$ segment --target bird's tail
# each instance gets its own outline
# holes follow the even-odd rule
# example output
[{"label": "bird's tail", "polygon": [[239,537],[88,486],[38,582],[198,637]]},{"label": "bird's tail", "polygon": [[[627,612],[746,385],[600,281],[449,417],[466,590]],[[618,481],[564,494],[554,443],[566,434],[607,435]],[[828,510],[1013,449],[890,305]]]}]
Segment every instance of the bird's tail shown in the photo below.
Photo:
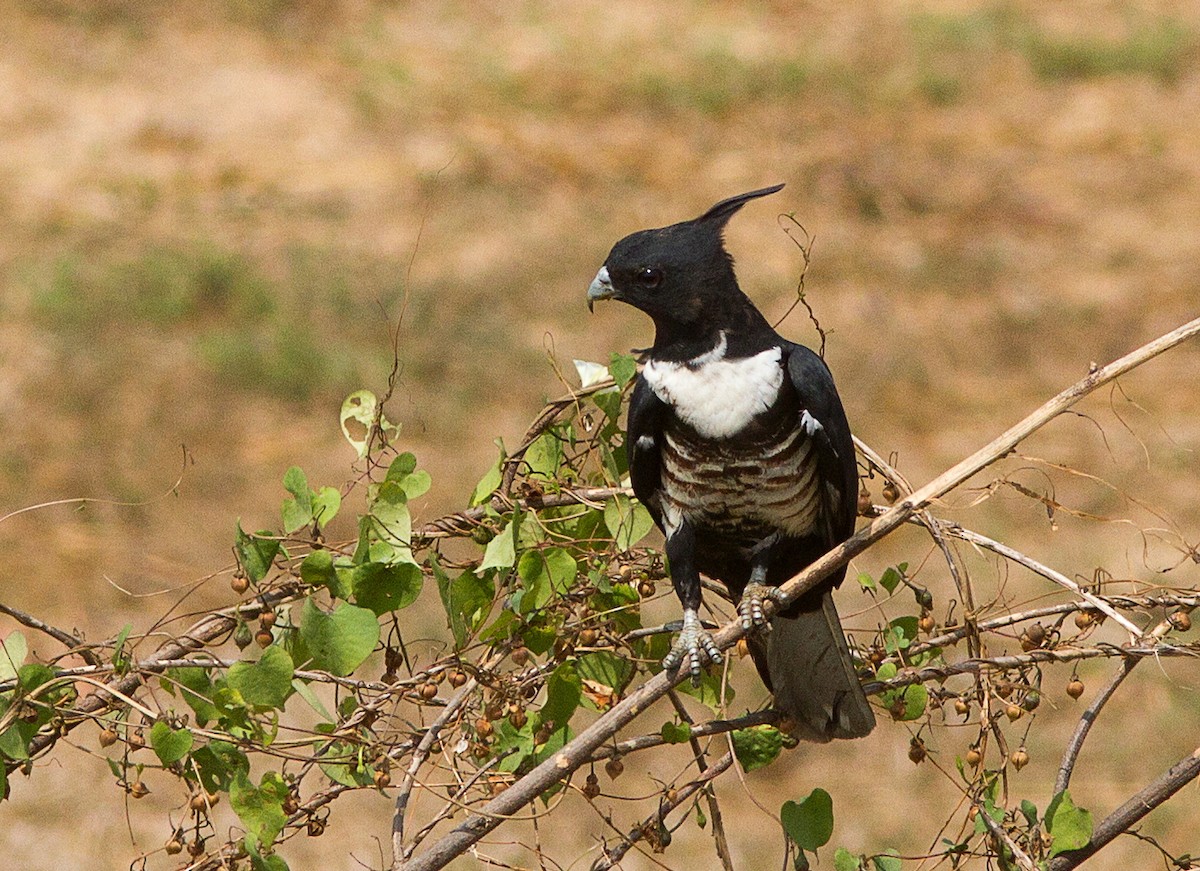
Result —
[{"label": "bird's tail", "polygon": [[774,694],[776,708],[797,724],[794,733],[798,739],[824,743],[831,740],[862,737],[871,732],[875,724],[875,717],[856,674],[842,627],[830,591],[825,591],[818,609],[800,612],[796,617],[775,616],[771,621],[771,630],[765,637],[759,636],[752,641],[758,663],[764,665]]}]

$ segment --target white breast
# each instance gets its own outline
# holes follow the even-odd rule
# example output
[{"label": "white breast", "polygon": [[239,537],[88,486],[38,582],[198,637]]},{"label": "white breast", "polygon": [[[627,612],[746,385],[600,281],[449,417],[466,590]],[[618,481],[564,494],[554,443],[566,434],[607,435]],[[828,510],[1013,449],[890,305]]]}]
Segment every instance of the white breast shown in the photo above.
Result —
[{"label": "white breast", "polygon": [[709,438],[725,438],[741,432],[755,416],[768,409],[778,396],[784,373],[781,364],[781,348],[774,347],[747,358],[729,360],[725,358],[727,343],[723,331],[716,348],[690,361],[683,362],[649,361],[642,374],[656,396],[672,407],[680,418],[702,436]]}]

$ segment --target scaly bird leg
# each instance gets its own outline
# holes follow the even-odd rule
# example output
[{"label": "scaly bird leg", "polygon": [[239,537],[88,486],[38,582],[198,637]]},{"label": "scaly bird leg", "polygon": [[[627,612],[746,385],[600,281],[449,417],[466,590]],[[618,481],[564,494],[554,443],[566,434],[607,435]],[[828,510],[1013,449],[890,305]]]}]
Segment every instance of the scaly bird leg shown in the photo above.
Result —
[{"label": "scaly bird leg", "polygon": [[756,545],[751,555],[751,576],[738,605],[738,611],[743,627],[747,632],[760,627],[770,628],[763,610],[763,602],[769,599],[777,603],[782,599],[778,588],[765,584],[768,567],[770,548],[780,538],[776,533]]},{"label": "scaly bird leg", "polygon": [[671,670],[687,661],[693,684],[699,686],[703,666],[709,662],[720,664],[723,660],[722,655],[709,632],[702,627],[697,611],[693,609],[684,609],[683,627],[679,637],[662,663],[665,669]]}]

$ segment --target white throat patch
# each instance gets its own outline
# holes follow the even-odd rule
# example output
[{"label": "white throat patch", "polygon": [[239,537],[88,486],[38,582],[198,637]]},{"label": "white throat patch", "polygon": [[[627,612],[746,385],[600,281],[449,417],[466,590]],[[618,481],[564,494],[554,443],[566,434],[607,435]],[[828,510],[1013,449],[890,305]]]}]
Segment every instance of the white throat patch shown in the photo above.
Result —
[{"label": "white throat patch", "polygon": [[672,407],[682,420],[706,438],[723,438],[731,436],[745,428],[756,415],[768,409],[777,398],[784,374],[779,347],[771,348],[751,357],[732,360],[725,359],[727,340],[722,330],[717,347],[688,361],[678,362],[652,360],[644,367],[643,376],[657,397]]}]

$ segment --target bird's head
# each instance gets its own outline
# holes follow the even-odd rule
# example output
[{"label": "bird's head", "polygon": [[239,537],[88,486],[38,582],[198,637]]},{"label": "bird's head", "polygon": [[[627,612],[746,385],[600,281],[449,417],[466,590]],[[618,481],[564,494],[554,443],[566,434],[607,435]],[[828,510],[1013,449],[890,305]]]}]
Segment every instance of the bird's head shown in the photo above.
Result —
[{"label": "bird's head", "polygon": [[663,228],[642,230],[625,237],[615,244],[587,291],[589,310],[597,300],[616,299],[638,308],[653,318],[660,333],[672,327],[684,327],[715,314],[741,294],[734,275],[732,259],[724,248],[723,229],[728,220],[748,201],[774,193],[785,185],[781,184],[741,194],[719,202],[697,218]]}]

